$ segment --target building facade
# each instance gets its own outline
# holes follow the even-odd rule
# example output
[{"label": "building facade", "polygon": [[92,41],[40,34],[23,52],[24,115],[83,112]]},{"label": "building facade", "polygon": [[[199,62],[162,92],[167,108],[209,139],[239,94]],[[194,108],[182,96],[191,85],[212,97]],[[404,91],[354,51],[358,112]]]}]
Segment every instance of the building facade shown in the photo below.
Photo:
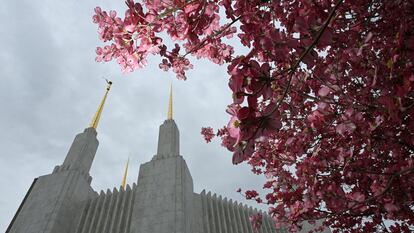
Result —
[{"label": "building facade", "polygon": [[[55,167],[52,173],[36,178],[29,189],[9,226],[6,233],[254,233],[249,219],[257,210],[209,192],[195,193],[193,189],[193,181],[186,163],[179,150],[179,130],[172,116],[172,97],[170,93],[170,100],[168,117],[159,128],[158,149],[152,160],[140,166],[138,181],[131,186],[127,185],[98,193],[91,188],[90,184],[92,179],[89,173],[98,145],[97,134],[96,130],[111,83],[109,82],[105,95],[90,126],[76,136],[62,164]],[[276,229],[272,221],[267,215],[263,214],[263,222],[260,233],[288,232],[285,229]]]}]

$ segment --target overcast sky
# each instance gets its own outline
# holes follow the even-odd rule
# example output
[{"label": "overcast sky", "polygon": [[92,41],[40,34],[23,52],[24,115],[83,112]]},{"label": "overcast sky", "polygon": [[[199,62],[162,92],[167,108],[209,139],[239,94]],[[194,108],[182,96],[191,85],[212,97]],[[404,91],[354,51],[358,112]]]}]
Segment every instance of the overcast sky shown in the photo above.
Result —
[{"label": "overcast sky", "polygon": [[122,74],[116,63],[99,64],[94,61],[96,46],[103,44],[98,39],[97,28],[92,22],[93,8],[98,5],[107,10],[117,9],[124,13],[125,7],[122,0],[90,1],[72,0],[60,1],[4,0],[0,5],[0,109],[0,186],[2,191],[0,201],[0,233],[5,231],[34,178],[51,172],[55,166],[62,163],[75,135],[88,126],[103,94],[106,85],[102,77],[108,77],[114,82],[97,131],[100,144],[91,170],[92,186],[96,191],[120,185],[126,160],[130,157],[129,185],[136,181],[140,164],[149,161],[156,152],[158,128],[166,118],[169,86],[172,81],[174,92],[174,118],[180,130],[181,152],[187,162],[194,181],[195,193],[205,189],[236,200],[244,200],[236,191],[237,188],[261,188],[263,179],[252,174],[247,165],[232,166],[230,153],[221,147],[218,139],[210,144],[205,144],[199,132],[202,126],[220,127],[227,124],[228,117],[224,110],[232,97],[227,85],[228,79],[226,68],[199,61],[195,62],[195,69],[189,73],[187,82],[176,80],[173,74],[158,70],[158,60],[152,59],[147,68],[128,75]]}]

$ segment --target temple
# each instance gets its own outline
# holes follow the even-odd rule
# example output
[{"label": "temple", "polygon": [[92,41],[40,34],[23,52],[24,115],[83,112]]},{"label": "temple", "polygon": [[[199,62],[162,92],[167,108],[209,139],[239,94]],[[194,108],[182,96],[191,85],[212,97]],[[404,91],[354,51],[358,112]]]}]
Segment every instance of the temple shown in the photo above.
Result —
[{"label": "temple", "polygon": [[[130,186],[125,183],[128,170],[126,166],[124,178],[120,187],[97,192],[90,186],[92,178],[89,173],[98,146],[97,129],[106,98],[112,83],[108,82],[105,94],[89,127],[76,136],[62,164],[55,167],[52,173],[35,178],[9,226],[6,233],[254,233],[249,219],[257,210],[210,192],[195,193],[193,189],[193,181],[188,167],[180,152],[178,127],[173,118],[172,105],[172,92],[170,96],[167,120],[160,126],[157,152],[151,161],[140,165],[138,181]],[[276,229],[272,219],[263,213],[263,222],[259,233],[288,232],[285,228]]]}]

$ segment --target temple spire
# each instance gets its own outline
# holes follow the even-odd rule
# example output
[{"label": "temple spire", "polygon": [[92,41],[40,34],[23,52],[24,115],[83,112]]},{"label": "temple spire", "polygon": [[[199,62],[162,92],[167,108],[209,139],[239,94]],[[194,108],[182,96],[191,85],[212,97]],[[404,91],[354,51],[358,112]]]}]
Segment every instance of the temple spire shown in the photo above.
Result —
[{"label": "temple spire", "polygon": [[126,186],[126,181],[128,172],[129,158],[128,158],[125,169],[124,174],[121,185],[121,186],[124,190]]},{"label": "temple spire", "polygon": [[172,94],[172,84],[170,87],[169,103],[167,119],[164,122],[160,127],[158,141],[158,147],[156,156],[154,157],[155,159],[160,158],[164,158],[172,156],[179,156],[179,131],[177,126],[173,118],[173,108],[172,103],[173,105]]},{"label": "temple spire", "polygon": [[106,80],[107,84],[108,84],[104,95],[103,99],[102,99],[97,111],[96,112],[91,122],[90,127],[94,128],[95,129],[97,128],[104,106],[108,93],[111,87],[112,83],[111,81]]},{"label": "temple spire", "polygon": [[170,120],[174,119],[173,118],[173,113],[172,98],[172,85],[171,83],[170,89],[169,102],[168,111],[168,115],[167,119]]}]

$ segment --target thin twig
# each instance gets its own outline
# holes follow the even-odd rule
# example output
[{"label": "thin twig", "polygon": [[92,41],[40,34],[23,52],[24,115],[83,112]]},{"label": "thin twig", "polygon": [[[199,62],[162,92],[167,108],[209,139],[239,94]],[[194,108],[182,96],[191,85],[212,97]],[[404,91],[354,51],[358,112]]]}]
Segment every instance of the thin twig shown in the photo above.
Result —
[{"label": "thin twig", "polygon": [[[275,107],[267,116],[269,116],[273,114],[279,107],[287,95],[291,86],[291,82],[293,77],[293,75],[306,55],[316,46],[320,39],[323,33],[326,29],[330,23],[335,14],[335,13],[339,6],[343,1],[344,0],[338,0],[332,9],[328,17],[325,21],[322,27],[318,32],[317,36],[309,46],[302,54],[293,66],[289,71],[290,76],[289,77],[288,83],[284,91],[282,96],[278,102]],[[257,127],[252,135],[248,140],[251,140],[256,135],[259,130],[263,125],[266,118],[267,117],[262,117],[262,118]]]},{"label": "thin twig", "polygon": [[228,24],[222,29],[218,31],[212,35],[206,37],[198,44],[192,48],[181,57],[185,57],[189,54],[190,54],[195,51],[203,47],[207,41],[207,40],[215,37],[219,35],[229,28],[232,25],[238,21],[243,16],[239,16],[230,23]]},{"label": "thin twig", "polygon": [[279,108],[280,104],[282,103],[284,99],[287,95],[291,86],[291,82],[293,77],[293,75],[300,64],[307,54],[316,46],[324,32],[330,23],[335,13],[339,6],[343,1],[344,0],[338,0],[331,11],[328,17],[324,23],[322,27],[318,32],[317,36],[316,37],[313,41],[302,54],[290,70],[289,72],[290,74],[287,86],[286,87],[283,94],[275,108],[269,115],[273,114],[274,111]]}]

